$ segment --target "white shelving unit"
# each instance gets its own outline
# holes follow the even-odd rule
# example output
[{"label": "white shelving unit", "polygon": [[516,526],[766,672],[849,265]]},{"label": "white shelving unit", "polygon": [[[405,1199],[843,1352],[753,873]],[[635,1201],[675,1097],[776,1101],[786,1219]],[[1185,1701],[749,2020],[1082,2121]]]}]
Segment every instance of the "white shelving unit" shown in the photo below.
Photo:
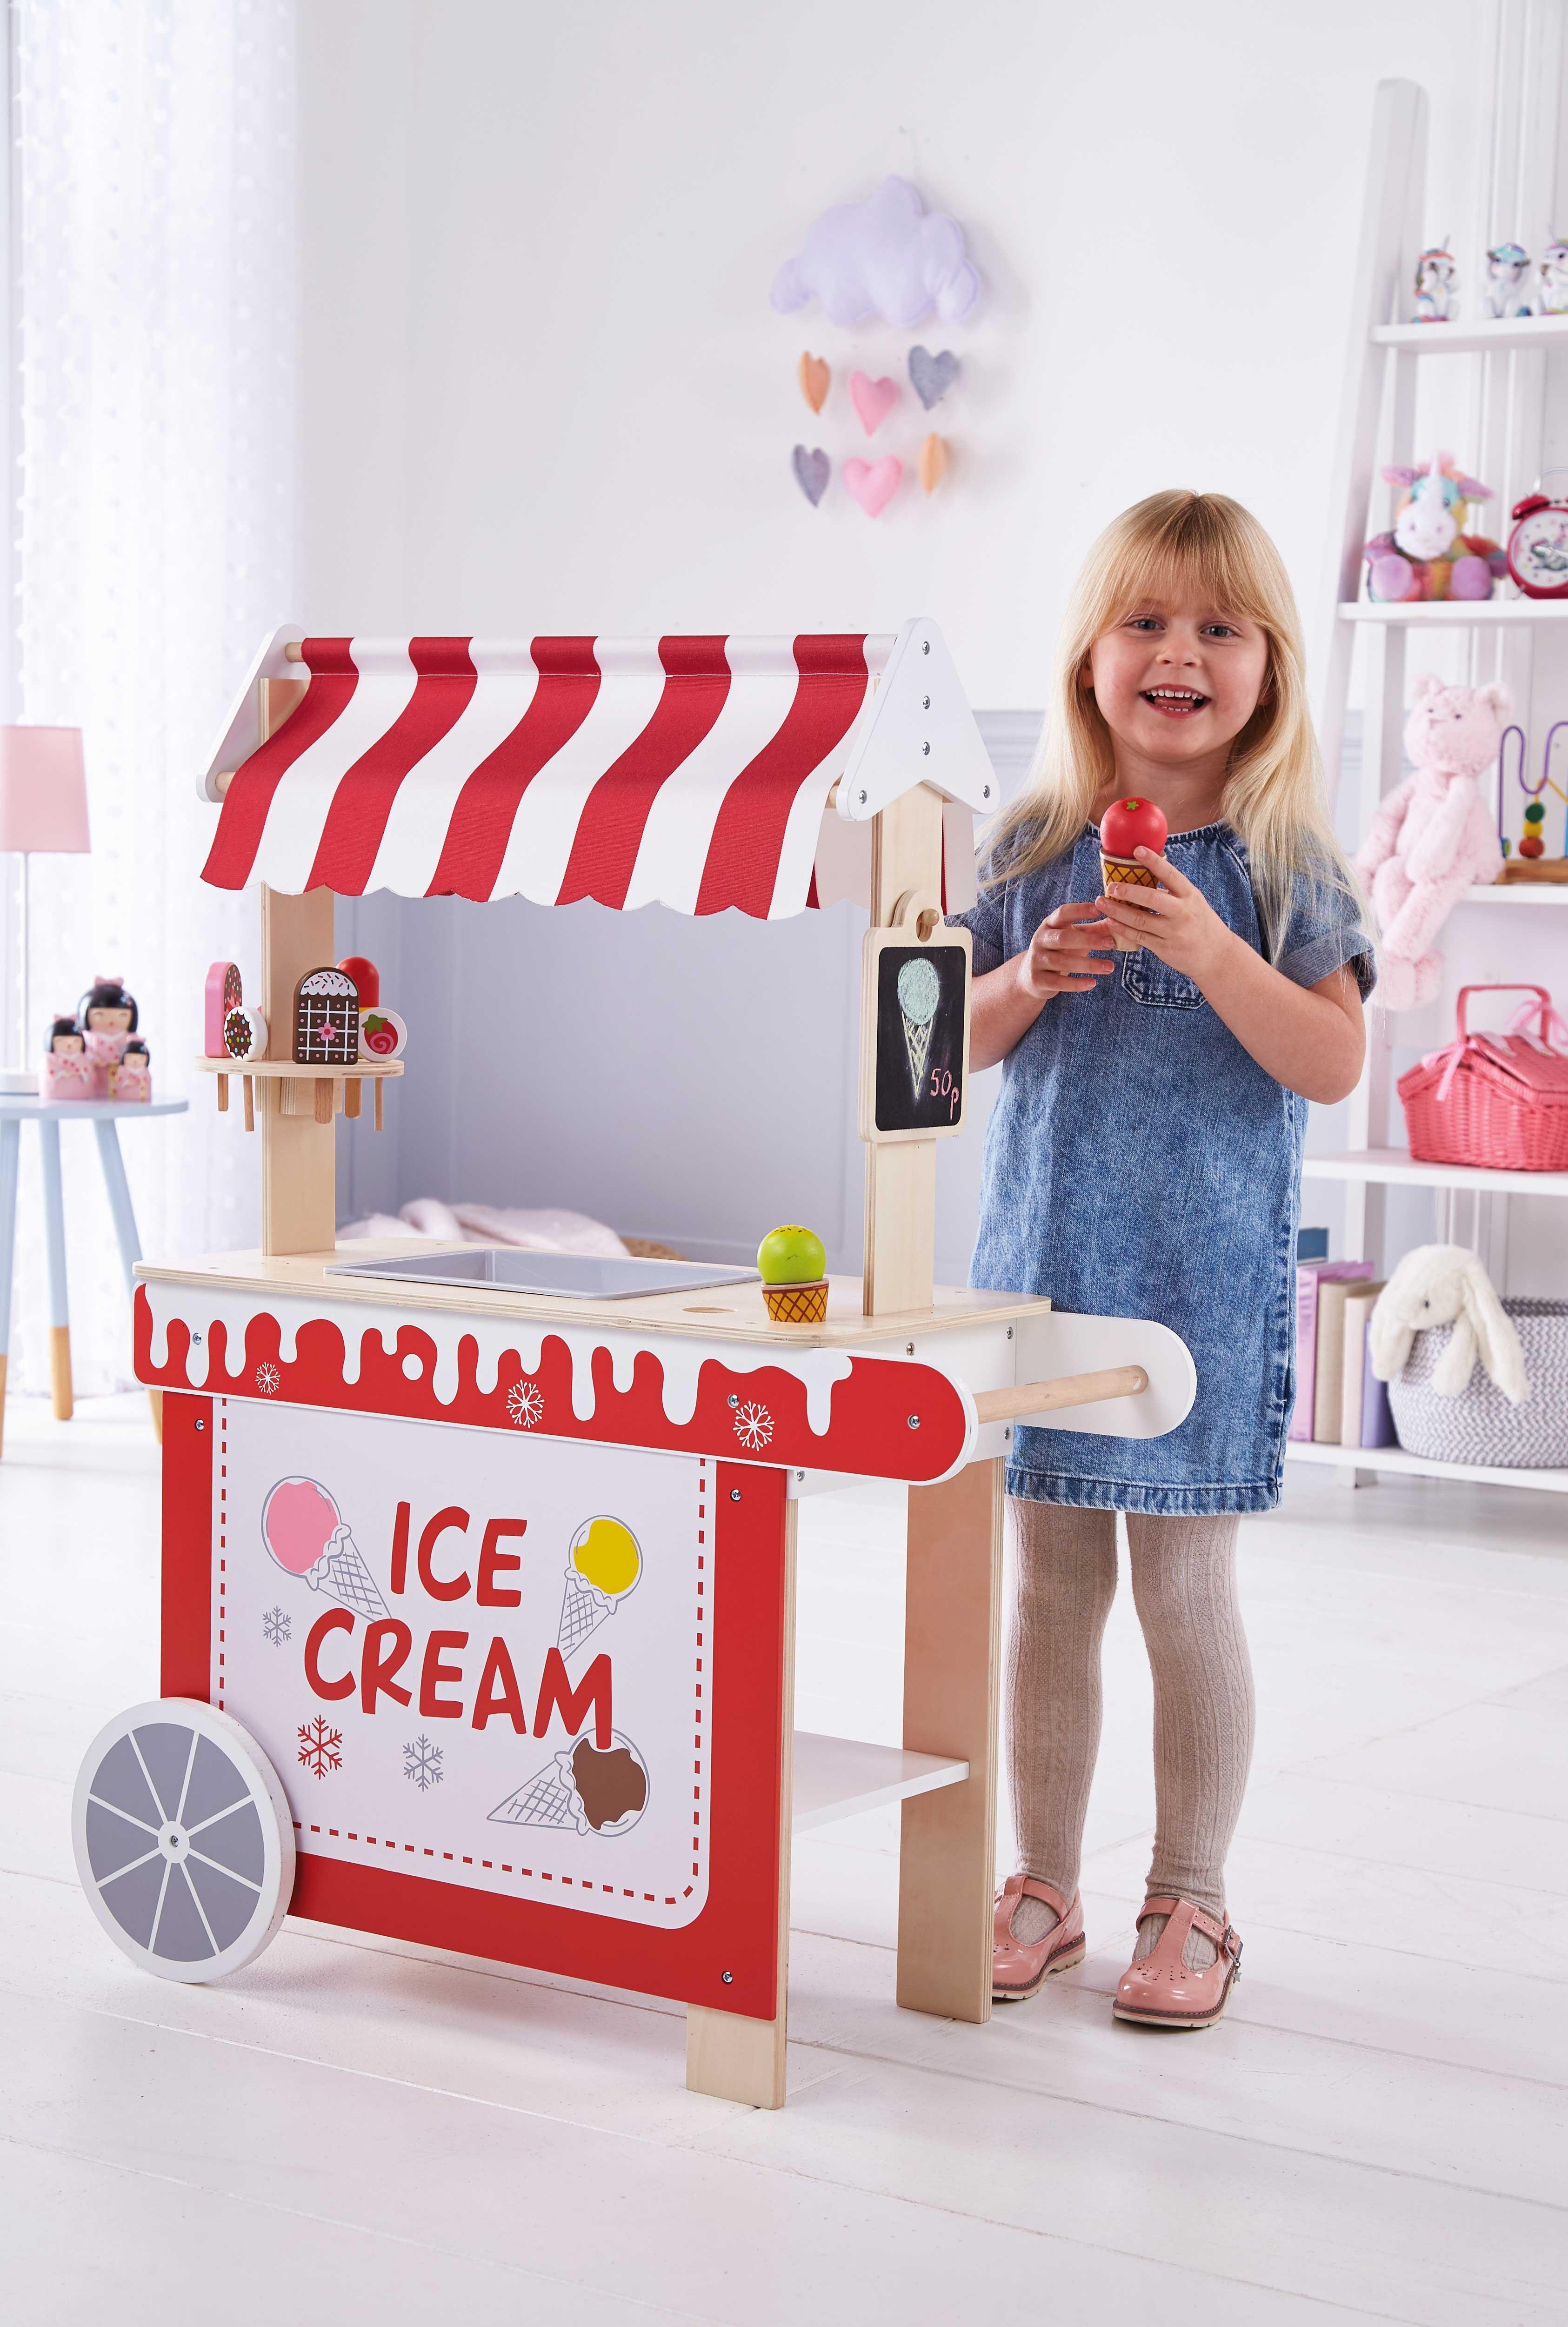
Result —
[{"label": "white shelving unit", "polygon": [[[1541,472],[1547,358],[1568,351],[1568,316],[1494,321],[1475,314],[1481,294],[1472,257],[1461,288],[1469,313],[1446,325],[1406,322],[1416,257],[1423,246],[1428,122],[1424,92],[1412,81],[1385,81],[1377,89],[1363,230],[1355,282],[1351,350],[1335,465],[1339,520],[1323,593],[1333,616],[1319,722],[1328,766],[1340,767],[1354,652],[1359,640],[1365,676],[1358,827],[1366,831],[1384,794],[1402,780],[1408,640],[1433,631],[1465,638],[1471,683],[1501,678],[1521,708],[1529,705],[1536,641],[1568,640],[1568,602],[1534,601],[1509,594],[1479,603],[1445,601],[1394,606],[1363,597],[1363,544],[1387,519],[1382,465],[1414,463],[1418,366],[1440,359],[1469,360],[1476,425],[1465,457],[1496,490],[1488,530],[1505,538],[1509,509]],[[1514,235],[1538,251],[1554,232],[1563,11],[1503,0],[1495,56],[1490,164],[1469,244],[1471,253]],[[1386,1192],[1389,1186],[1427,1186],[1444,1192],[1442,1215],[1452,1236],[1459,1196],[1470,1192],[1477,1241],[1487,1205],[1520,1193],[1568,1198],[1568,1173],[1518,1173],[1418,1164],[1392,1142],[1401,1125],[1392,1069],[1395,1026],[1375,1011],[1366,1072],[1351,1103],[1349,1148],[1306,1159],[1305,1177],[1345,1184],[1345,1254],[1386,1267]],[[1289,1459],[1365,1475],[1378,1471],[1568,1491],[1568,1471],[1508,1471],[1428,1462],[1396,1449],[1375,1450],[1293,1442]],[[1537,912],[1568,905],[1568,886],[1509,884],[1469,892],[1442,939],[1447,950],[1465,944],[1466,906]]]}]

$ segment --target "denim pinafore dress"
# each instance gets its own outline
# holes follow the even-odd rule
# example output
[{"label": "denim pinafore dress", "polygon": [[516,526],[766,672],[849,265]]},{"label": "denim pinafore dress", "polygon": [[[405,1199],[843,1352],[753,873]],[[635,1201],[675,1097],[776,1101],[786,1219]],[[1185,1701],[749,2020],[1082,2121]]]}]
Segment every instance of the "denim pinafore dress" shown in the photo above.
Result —
[{"label": "denim pinafore dress", "polygon": [[[1184,1423],[1163,1436],[1134,1440],[1019,1425],[1006,1474],[1011,1495],[1064,1505],[1174,1515],[1260,1511],[1277,1502],[1294,1388],[1295,1245],[1307,1103],[1259,1068],[1187,977],[1145,949],[1122,955],[1092,992],[1053,998],[1006,1059],[987,1133],[973,1286],[1048,1295],[1061,1311],[1154,1319],[1181,1336],[1198,1373],[1195,1405]],[[1041,921],[1059,905],[1101,892],[1098,836],[1088,827],[1072,851],[1038,872],[988,890],[959,921],[972,930],[976,977],[1026,949]],[[1274,966],[1303,987],[1351,963],[1365,995],[1376,976],[1370,941],[1349,897],[1302,883]],[[1244,842],[1223,821],[1171,837],[1166,853],[1232,929],[1256,949],[1264,947]]]}]

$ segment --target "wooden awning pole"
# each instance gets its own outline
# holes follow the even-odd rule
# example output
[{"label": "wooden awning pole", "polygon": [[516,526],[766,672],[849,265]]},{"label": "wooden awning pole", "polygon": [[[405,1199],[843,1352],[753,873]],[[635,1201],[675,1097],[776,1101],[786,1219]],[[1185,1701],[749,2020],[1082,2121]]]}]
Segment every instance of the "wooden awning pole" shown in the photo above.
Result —
[{"label": "wooden awning pole", "polygon": [[[336,1203],[335,1126],[331,1112],[323,1124],[306,1113],[285,1112],[290,1096],[310,1088],[284,1081],[262,1117],[262,1250],[269,1256],[330,1251],[334,1248]],[[267,1023],[269,1052],[276,1057],[291,1056],[294,988],[301,975],[335,960],[332,894],[323,888],[295,897],[263,886],[261,895],[261,1005]],[[262,680],[259,726],[263,742],[287,717],[306,692],[305,681]]]},{"label": "wooden awning pole", "polygon": [[[934,1280],[936,1140],[919,1140],[866,1146],[863,1313],[868,1316],[931,1307]],[[942,799],[924,783],[901,796],[873,818],[871,922],[877,927],[891,927],[896,905],[907,893],[937,898],[942,893]],[[861,1056],[862,1080],[875,1074],[874,1056]]]}]

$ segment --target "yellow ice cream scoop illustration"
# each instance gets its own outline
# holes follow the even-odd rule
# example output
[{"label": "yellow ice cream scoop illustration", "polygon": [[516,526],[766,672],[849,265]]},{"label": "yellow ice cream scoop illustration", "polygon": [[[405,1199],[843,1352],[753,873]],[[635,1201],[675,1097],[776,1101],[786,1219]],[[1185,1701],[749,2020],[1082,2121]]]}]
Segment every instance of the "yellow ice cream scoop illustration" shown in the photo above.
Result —
[{"label": "yellow ice cream scoop illustration", "polygon": [[617,1596],[630,1589],[640,1575],[641,1563],[639,1548],[632,1533],[624,1524],[611,1517],[594,1517],[574,1538],[571,1548],[572,1564],[580,1575],[608,1595]]},{"label": "yellow ice cream scoop illustration", "polygon": [[564,1656],[571,1656],[614,1611],[640,1578],[642,1563],[639,1547],[630,1529],[611,1516],[599,1515],[583,1523],[572,1538],[558,1631],[558,1644]]}]

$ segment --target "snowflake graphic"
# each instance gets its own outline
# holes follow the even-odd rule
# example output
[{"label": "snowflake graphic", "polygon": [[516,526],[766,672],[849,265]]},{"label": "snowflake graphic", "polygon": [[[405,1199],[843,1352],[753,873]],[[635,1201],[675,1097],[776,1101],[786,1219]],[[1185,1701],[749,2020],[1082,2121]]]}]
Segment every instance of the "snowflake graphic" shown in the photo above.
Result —
[{"label": "snowflake graphic", "polygon": [[509,1416],[513,1424],[522,1428],[532,1428],[539,1420],[545,1408],[542,1392],[535,1382],[520,1378],[509,1389],[507,1401]]},{"label": "snowflake graphic", "polygon": [[281,1378],[278,1368],[270,1362],[263,1362],[257,1367],[255,1373],[256,1385],[262,1393],[270,1396],[277,1390]]},{"label": "snowflake graphic", "polygon": [[320,1780],[329,1771],[341,1769],[341,1731],[331,1727],[318,1715],[309,1724],[298,1725],[297,1733],[300,1747],[298,1762]]},{"label": "snowflake graphic", "polygon": [[416,1785],[422,1793],[443,1781],[443,1749],[433,1744],[422,1733],[417,1738],[403,1747],[406,1777]]},{"label": "snowflake graphic", "polygon": [[760,1403],[748,1402],[738,1408],[734,1417],[736,1435],[744,1447],[751,1451],[758,1451],[769,1445],[773,1435],[773,1425],[770,1411]]},{"label": "snowflake graphic", "polygon": [[268,1642],[275,1647],[281,1646],[291,1638],[292,1621],[290,1614],[279,1606],[275,1606],[264,1613],[262,1620],[262,1629]]}]

